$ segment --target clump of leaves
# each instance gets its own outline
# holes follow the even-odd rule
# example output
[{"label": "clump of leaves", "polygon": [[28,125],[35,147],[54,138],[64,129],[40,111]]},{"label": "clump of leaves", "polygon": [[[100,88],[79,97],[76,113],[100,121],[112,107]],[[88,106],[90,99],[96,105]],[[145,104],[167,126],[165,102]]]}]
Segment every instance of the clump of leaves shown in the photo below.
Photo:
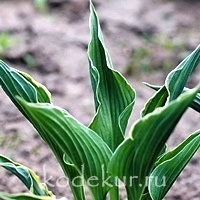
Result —
[{"label": "clump of leaves", "polygon": [[[167,151],[165,145],[173,130],[180,119],[188,107],[192,107],[195,111],[200,112],[200,87],[198,86],[192,89],[185,88],[188,78],[197,66],[200,60],[200,45],[172,71],[168,75],[163,86],[149,86],[157,90],[154,96],[148,100],[141,112],[141,117],[133,125],[127,138],[125,138],[125,130],[135,101],[136,95],[134,90],[120,73],[114,69],[108,52],[104,44],[103,38],[100,27],[99,21],[92,2],[90,0],[90,30],[91,38],[88,49],[88,55],[91,83],[94,94],[94,99],[96,114],[88,127],[79,122],[65,110],[52,104],[50,94],[44,86],[37,82],[27,74],[7,66],[4,62],[0,61],[0,82],[3,89],[23,115],[30,121],[41,136],[44,141],[48,144],[69,181],[69,183],[75,200],[86,200],[84,185],[79,177],[83,177],[89,189],[94,200],[105,200],[109,194],[111,200],[120,200],[120,193],[118,185],[118,179],[124,182],[128,200],[162,200],[178,176],[200,146],[200,129],[193,133],[177,147],[171,151]],[[15,199],[16,200],[36,199],[51,200],[56,198],[39,179],[32,170],[1,155],[0,158],[0,165],[15,174],[27,187],[31,191],[27,194],[14,194],[0,193],[0,198],[7,200]]]}]

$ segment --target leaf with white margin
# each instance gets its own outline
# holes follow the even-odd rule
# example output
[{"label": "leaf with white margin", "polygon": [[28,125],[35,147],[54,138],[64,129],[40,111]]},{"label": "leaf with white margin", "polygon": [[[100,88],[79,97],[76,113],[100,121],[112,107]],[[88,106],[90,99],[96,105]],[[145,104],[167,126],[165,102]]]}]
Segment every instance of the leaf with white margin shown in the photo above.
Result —
[{"label": "leaf with white margin", "polygon": [[135,92],[122,75],[117,71],[113,69],[112,63],[108,52],[104,44],[103,38],[97,14],[93,5],[90,0],[90,30],[91,40],[88,47],[88,56],[90,67],[90,74],[94,97],[96,114],[94,118],[89,127],[97,133],[108,145],[113,152],[116,148],[124,139],[125,130],[135,101]]},{"label": "leaf with white margin", "polygon": [[199,91],[199,87],[194,89],[179,96],[180,97],[163,107],[156,108],[152,113],[146,115],[134,124],[129,138],[124,141],[115,151],[109,164],[108,170],[113,176],[117,176],[124,182],[125,182],[128,198],[130,200],[140,199],[142,197],[144,190],[146,186],[146,179],[150,174],[158,157],[170,135],[183,114],[186,110],[195,97],[198,91]]},{"label": "leaf with white margin", "polygon": [[179,175],[183,170],[187,164],[191,159],[196,152],[200,147],[200,130],[198,130],[187,138],[186,140],[173,150],[168,152],[161,157],[157,162],[157,166],[150,175],[149,184],[148,183],[149,191],[149,192],[153,200],[162,200],[173,184]]}]

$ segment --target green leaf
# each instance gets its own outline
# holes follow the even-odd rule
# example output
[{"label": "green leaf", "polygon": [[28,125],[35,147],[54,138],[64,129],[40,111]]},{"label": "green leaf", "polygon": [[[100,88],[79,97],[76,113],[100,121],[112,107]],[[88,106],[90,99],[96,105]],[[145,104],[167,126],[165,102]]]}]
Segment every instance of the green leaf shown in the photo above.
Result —
[{"label": "green leaf", "polygon": [[186,84],[188,79],[192,73],[196,68],[198,65],[200,61],[200,45],[198,45],[196,49],[188,56],[173,70],[169,73],[166,79],[165,84],[166,87],[169,93],[169,101],[176,99],[182,92]]},{"label": "green leaf", "polygon": [[[27,74],[19,71],[15,69],[11,68],[2,61],[0,61],[0,82],[1,86],[5,92],[16,106],[28,120],[32,123],[33,123],[31,119],[26,113],[20,105],[16,99],[16,96],[18,96],[29,102],[38,103],[36,102],[50,103],[51,101],[50,96],[51,98],[51,96],[48,90],[41,84],[37,82],[31,77]],[[66,176],[71,180],[72,180],[75,175],[75,170],[72,166],[68,165],[63,161],[63,157],[64,153],[63,150],[59,148],[60,147],[52,143],[52,142],[48,137],[46,138],[43,137],[44,134],[42,129],[41,129],[39,123],[37,128],[37,130],[39,130],[41,136],[47,144],[51,146],[51,149],[56,157]],[[70,186],[74,195],[75,200],[85,200],[84,190],[83,187],[74,187],[71,183],[71,181],[70,182]],[[72,175],[71,173],[72,169],[74,173]],[[80,174],[77,171],[76,174]]]},{"label": "green leaf", "polygon": [[[144,113],[149,113],[149,109],[151,113],[151,111],[153,106],[155,105],[159,105],[160,104],[155,104],[157,103],[153,101],[157,99],[159,102],[159,98],[156,98],[152,97],[145,106],[145,107],[142,112],[142,116],[146,114]],[[190,105],[191,108],[200,113],[200,93],[198,93],[193,101]],[[155,97],[160,95],[161,98],[162,92],[158,90],[167,90],[163,88],[165,88],[165,87],[153,85],[146,83],[144,84],[146,85],[152,89],[158,91],[154,96],[155,96]],[[190,90],[190,89],[185,87],[182,92],[183,93]],[[162,106],[161,104],[160,106]],[[152,101],[154,102],[151,102]]]},{"label": "green leaf", "polygon": [[15,98],[16,95],[22,96],[27,102],[50,102],[50,94],[44,86],[34,80],[27,74],[19,71],[10,67],[2,61],[0,59],[0,84],[2,88],[19,110],[25,115],[26,115],[23,110],[19,105]]},{"label": "green leaf", "polygon": [[152,89],[156,91],[158,91],[162,86],[155,85],[147,83],[148,82],[143,82],[143,84]]},{"label": "green leaf", "polygon": [[9,194],[0,192],[0,199],[5,200],[56,200],[55,197],[51,197],[39,196],[36,195],[23,193],[19,194]]},{"label": "green leaf", "polygon": [[150,194],[153,200],[162,200],[177,178],[178,176],[190,160],[195,153],[200,147],[200,130],[197,131],[197,132],[191,135],[181,144],[173,150],[167,153],[161,157],[157,164],[158,165],[153,171],[150,176],[149,183],[149,188]]},{"label": "green leaf", "polygon": [[4,167],[6,169],[17,176],[26,186],[30,191],[32,193],[41,196],[52,196],[52,194],[42,182],[41,184],[39,177],[30,169],[18,163],[17,163],[2,155],[0,155],[0,166]]},{"label": "green leaf", "polygon": [[[16,72],[17,72],[24,78],[28,81],[30,85],[32,85],[36,91],[37,99],[36,97],[37,102],[41,102],[42,104],[42,102],[51,103],[51,95],[49,91],[47,90],[45,86],[36,81],[28,74],[24,72],[16,70]],[[28,87],[26,90],[27,91],[29,91]]]},{"label": "green leaf", "polygon": [[18,107],[18,105],[14,97],[15,96],[21,94],[26,101],[29,102],[45,102],[50,103],[50,98],[51,96],[47,89],[41,84],[35,81],[32,77],[25,73],[9,67],[9,66],[2,61],[0,59],[0,83],[3,89],[9,97],[13,97],[11,99],[16,106]]},{"label": "green leaf", "polygon": [[124,135],[125,131],[133,106],[135,99],[135,92],[120,73],[114,70],[112,64],[110,57],[104,43],[98,18],[94,7],[90,0],[90,7],[91,13],[90,18],[90,22],[91,40],[88,49],[88,56],[90,67],[90,74],[92,86],[94,94],[94,98],[95,104],[96,114],[90,126],[90,128],[100,135],[110,148],[114,151],[119,144],[124,140]]},{"label": "green leaf", "polygon": [[[155,161],[160,154],[167,140],[171,134],[174,128],[185,111],[193,100],[196,95],[199,88],[196,88],[192,90],[183,94],[178,98],[165,106],[155,109],[152,113],[148,114],[141,119],[133,126],[130,137],[123,142],[116,150],[110,161],[108,170],[113,176],[117,176],[125,183],[129,200],[140,199],[144,191],[146,183],[146,178],[150,173],[154,166]],[[120,163],[117,166],[116,163]],[[126,180],[123,180],[125,176]]]},{"label": "green leaf", "polygon": [[[141,113],[141,117],[153,111],[155,108],[163,106],[166,103],[168,95],[169,97],[168,101],[175,99],[182,93],[185,86],[189,77],[196,68],[198,65],[200,61],[200,45],[187,57],[173,70],[169,73],[165,81],[165,85],[161,86],[150,85],[150,84],[145,83],[147,86],[157,91],[152,98],[150,98],[143,109]],[[191,105],[191,107],[199,112],[200,111],[199,102],[200,98],[198,95],[197,97]]]},{"label": "green leaf", "polygon": [[71,163],[71,161],[67,158],[66,154],[64,154],[63,159],[63,160],[66,165],[64,165],[64,168],[66,172],[69,182],[69,184],[74,195],[74,199],[80,200],[84,200],[86,199],[84,191],[84,187],[83,186],[82,181],[81,179],[77,179],[76,177],[80,177],[81,175],[78,171],[73,163]]},{"label": "green leaf", "polygon": [[[108,178],[108,174],[106,172],[108,163],[112,154],[110,149],[102,139],[95,132],[81,124],[68,113],[64,110],[51,104],[39,103],[29,103],[25,101],[18,97],[18,101],[29,117],[31,118],[32,122],[39,132],[48,143],[50,147],[56,146],[60,149],[62,149],[67,158],[70,163],[73,163],[79,173],[79,174],[83,175],[86,182],[89,180],[91,185],[88,186],[92,193],[95,200],[100,200],[105,199],[107,193],[110,189],[110,185],[106,185],[102,186],[103,176],[106,180]],[[95,176],[99,180],[91,180],[90,178]],[[108,180],[110,184],[112,180]]]},{"label": "green leaf", "polygon": [[156,108],[164,106],[167,100],[168,94],[166,87],[160,87],[160,89],[155,93],[153,97],[148,100],[141,112],[141,116],[144,117],[145,115],[150,113],[154,111]]},{"label": "green leaf", "polygon": [[[196,96],[192,103],[190,105],[191,108],[200,113],[200,91]],[[183,93],[190,90],[191,89],[185,88],[183,89]]]}]

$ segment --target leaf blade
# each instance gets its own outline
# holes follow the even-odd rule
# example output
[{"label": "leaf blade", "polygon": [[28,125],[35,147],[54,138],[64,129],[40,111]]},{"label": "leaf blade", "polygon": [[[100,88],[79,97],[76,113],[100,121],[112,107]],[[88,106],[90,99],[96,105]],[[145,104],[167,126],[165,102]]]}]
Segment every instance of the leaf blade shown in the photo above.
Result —
[{"label": "leaf blade", "polygon": [[170,101],[178,97],[182,92],[186,84],[188,79],[192,73],[196,68],[198,65],[200,61],[200,45],[198,45],[196,49],[189,55],[173,70],[169,73],[166,79],[165,84],[166,87],[169,93],[169,101]]},{"label": "leaf blade", "polygon": [[[166,103],[177,98],[183,91],[188,79],[192,73],[197,67],[200,61],[200,45],[198,45],[196,49],[189,55],[173,70],[168,74],[166,78],[165,83],[163,86],[158,86],[152,85],[145,83],[147,86],[157,91],[152,98],[150,98],[143,109],[141,113],[141,117],[148,113],[153,111],[156,108],[162,106]],[[191,105],[192,108],[199,112],[200,108],[198,104],[199,102],[199,97],[197,94],[197,97]],[[161,99],[158,98],[160,97]]]},{"label": "leaf blade", "polygon": [[[196,88],[191,91],[182,95],[176,100],[165,106],[160,108],[158,108],[138,121],[133,127],[130,137],[121,144],[114,153],[109,164],[108,171],[114,175],[112,176],[118,176],[123,182],[123,177],[126,177],[126,181],[129,180],[130,182],[130,177],[136,177],[131,184],[131,186],[129,181],[126,187],[128,195],[130,199],[140,199],[144,191],[146,182],[146,178],[151,171],[157,158],[162,150],[165,143],[172,132],[175,126],[183,114],[198,92],[199,88]],[[117,161],[120,166],[116,166]]]},{"label": "leaf blade", "polygon": [[[166,194],[173,184],[178,176],[190,160],[195,153],[200,147],[200,130],[195,133],[189,136],[186,140],[173,150],[167,153],[163,156],[162,156],[158,162],[158,166],[154,169],[150,176],[151,177],[149,183],[148,187],[149,187],[150,194],[153,200],[159,200],[163,199]],[[163,187],[157,187],[159,183],[161,186],[160,182],[163,181],[163,177],[164,178],[164,182],[162,184]]]},{"label": "leaf blade", "polygon": [[[198,93],[193,101],[190,105],[191,108],[196,111],[200,113],[200,93]],[[149,113],[148,109],[149,111],[153,105],[151,105],[151,102],[154,98],[153,96],[152,98],[150,98],[146,105],[143,109],[142,114],[142,116],[146,114],[147,112]],[[144,84],[146,85],[152,89],[156,91],[162,90],[162,88],[165,88],[161,86],[151,85],[147,83]],[[182,93],[186,92],[190,90],[189,88],[185,87],[182,92]],[[158,92],[155,94],[154,95],[156,96]],[[148,105],[149,103],[150,105]]]},{"label": "leaf blade", "polygon": [[167,100],[168,94],[166,87],[160,87],[156,93],[148,100],[141,112],[141,116],[144,117],[145,115],[150,113],[153,112],[156,108],[164,106]]},{"label": "leaf blade", "polygon": [[0,154],[0,166],[4,167],[6,169],[17,176],[26,186],[32,194],[38,195],[41,196],[51,196],[53,195],[52,192],[48,191],[46,186],[42,183],[40,181],[39,177],[30,169],[20,164],[15,162],[8,158]]},{"label": "leaf blade", "polygon": [[[110,158],[112,154],[111,150],[109,148],[101,138],[94,132],[90,129],[81,124],[68,113],[64,110],[51,104],[37,103],[28,103],[18,97],[20,104],[35,124],[39,124],[43,132],[39,131],[45,139],[48,138],[51,142],[50,147],[56,145],[61,149],[63,149],[63,153],[67,155],[70,160],[75,166],[79,173],[83,175],[86,181],[91,177],[95,176],[98,177],[99,185],[96,187],[89,187],[95,199],[99,200],[104,199],[106,195],[110,188],[107,186],[103,187],[101,186],[102,172],[107,177],[106,173],[102,171],[102,163],[106,170]],[[82,164],[85,170],[83,174],[82,171]]]},{"label": "leaf blade", "polygon": [[[31,77],[25,73],[9,67],[9,66],[2,61],[0,61],[0,82],[1,86],[5,92],[23,115],[32,123],[33,123],[31,119],[26,113],[17,101],[16,96],[18,96],[22,98],[28,102],[36,103],[39,102],[47,103],[51,103],[51,96],[48,90],[41,84],[37,82]],[[63,160],[63,150],[61,149],[57,146],[52,144],[52,141],[49,140],[49,138],[45,138],[43,137],[44,133],[43,129],[41,128],[39,124],[35,124],[35,128],[40,131],[40,136],[42,137],[47,144],[51,146],[51,148],[66,176],[71,180],[74,177],[69,173],[73,170],[75,174],[75,170],[70,166],[65,164]],[[83,187],[73,187],[72,183],[70,185],[73,193],[76,200],[85,200],[84,190]]]},{"label": "leaf blade", "polygon": [[88,49],[88,58],[90,66],[90,74],[92,86],[94,94],[94,98],[95,104],[96,114],[93,120],[90,125],[90,128],[99,134],[113,151],[124,139],[124,135],[128,120],[130,116],[133,106],[135,99],[135,92],[120,73],[114,70],[112,64],[110,57],[106,48],[104,44],[103,38],[97,14],[93,5],[90,0],[90,11],[91,9],[90,22],[91,40]]}]

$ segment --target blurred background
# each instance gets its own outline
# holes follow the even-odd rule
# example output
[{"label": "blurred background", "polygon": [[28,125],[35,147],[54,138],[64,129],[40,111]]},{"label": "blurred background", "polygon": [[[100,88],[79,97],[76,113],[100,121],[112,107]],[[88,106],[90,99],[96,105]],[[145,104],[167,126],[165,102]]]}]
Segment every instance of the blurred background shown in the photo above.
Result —
[{"label": "blurred background", "polygon": [[[89,41],[89,4],[87,0],[0,0],[0,58],[10,66],[29,73],[32,77],[46,86],[52,94],[53,103],[66,109],[85,125],[89,124],[94,113],[92,92],[88,73],[87,50],[87,45]],[[99,16],[106,45],[111,55],[115,68],[123,74],[137,91],[136,105],[128,127],[139,117],[140,110],[154,92],[142,85],[142,81],[153,84],[162,85],[167,74],[194,49],[200,42],[200,1],[168,0],[93,0]],[[71,199],[70,191],[65,186],[65,182],[57,187],[55,183],[62,173],[49,150],[32,127],[17,110],[1,89],[0,94],[0,153],[5,155],[32,168],[44,179],[45,175],[53,185],[49,188],[59,197],[66,196]],[[200,200],[200,153],[197,153],[175,184],[165,200]],[[169,142],[169,149],[180,143],[187,135],[200,128],[200,116],[192,110],[188,110],[176,129],[174,134]],[[0,191],[13,192],[26,191],[17,179],[0,167]],[[199,81],[200,69],[197,69],[188,83],[188,87],[194,87]]]}]

